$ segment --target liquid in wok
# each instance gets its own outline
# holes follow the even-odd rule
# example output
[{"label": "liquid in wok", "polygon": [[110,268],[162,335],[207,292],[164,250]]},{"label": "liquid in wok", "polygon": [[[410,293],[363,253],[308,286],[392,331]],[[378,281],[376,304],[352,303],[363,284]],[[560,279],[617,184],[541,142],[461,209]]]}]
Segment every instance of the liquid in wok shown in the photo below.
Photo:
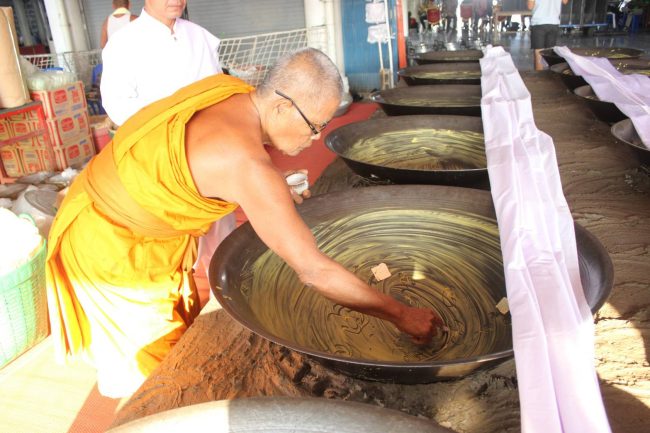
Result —
[{"label": "liquid in wok", "polygon": [[[261,243],[248,224],[237,229],[219,248],[211,263],[210,276],[212,288],[220,303],[235,319],[267,339],[315,357],[338,370],[361,378],[416,383],[462,376],[482,366],[497,362],[512,355],[510,317],[495,307],[505,295],[503,269],[497,225],[493,213],[489,192],[451,187],[409,185],[362,188],[315,197],[302,205],[300,212],[312,230],[322,251],[340,263],[371,286],[408,304],[433,309],[443,318],[450,331],[439,333],[428,347],[419,347],[387,322],[349,310],[331,302],[302,284],[292,270]],[[577,237],[582,279],[587,299],[593,308],[600,306],[611,288],[612,280],[611,262],[600,244],[577,225]],[[370,269],[385,262],[392,274],[388,279],[377,282]]]}]

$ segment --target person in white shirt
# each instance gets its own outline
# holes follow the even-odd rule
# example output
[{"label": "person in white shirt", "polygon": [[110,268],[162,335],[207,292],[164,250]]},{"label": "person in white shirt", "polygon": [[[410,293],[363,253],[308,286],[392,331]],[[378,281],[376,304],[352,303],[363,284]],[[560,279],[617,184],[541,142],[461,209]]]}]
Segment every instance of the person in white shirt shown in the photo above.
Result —
[{"label": "person in white shirt", "polygon": [[145,5],[140,17],[126,26],[110,38],[102,53],[103,71],[101,84],[102,104],[111,120],[118,126],[122,124],[132,115],[146,105],[170,95],[180,88],[211,75],[222,72],[218,56],[219,39],[203,28],[180,17],[185,7],[186,0],[145,0]]},{"label": "person in white shirt", "polygon": [[[111,37],[102,52],[103,70],[100,88],[103,107],[113,123],[119,126],[140,109],[153,102],[171,95],[179,89],[208,76],[222,72],[218,55],[219,39],[201,26],[180,18],[186,6],[186,0],[146,0],[140,16]],[[218,245],[237,225],[234,213],[214,223],[209,232],[199,240],[198,259],[194,269],[206,273],[211,258]]]},{"label": "person in white shirt", "polygon": [[530,24],[531,34],[531,47],[534,51],[534,64],[535,70],[543,70],[544,68],[542,63],[541,50],[545,48],[550,48],[556,45],[557,39],[559,32],[561,6],[567,4],[569,0],[528,0],[527,3],[528,8],[532,13]]},{"label": "person in white shirt", "polygon": [[114,10],[106,19],[103,24],[100,39],[100,47],[104,48],[109,38],[116,32],[138,17],[139,15],[131,14],[130,9],[130,0],[113,0],[112,5]]}]

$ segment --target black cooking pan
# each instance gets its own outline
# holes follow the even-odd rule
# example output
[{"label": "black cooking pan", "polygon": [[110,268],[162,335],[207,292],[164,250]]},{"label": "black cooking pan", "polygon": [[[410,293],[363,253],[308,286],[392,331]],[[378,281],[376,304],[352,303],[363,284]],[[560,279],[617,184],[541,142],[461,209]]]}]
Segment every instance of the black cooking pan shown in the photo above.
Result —
[{"label": "black cooking pan", "polygon": [[574,89],[574,94],[584,100],[597,118],[602,121],[612,124],[627,118],[627,116],[619,110],[617,106],[613,103],[600,100],[594,92],[591,86],[587,85]]},{"label": "black cooking pan", "polygon": [[[640,74],[650,76],[650,60],[640,59],[630,59],[626,60],[610,60],[613,66],[623,74]],[[551,71],[558,74],[568,89],[572,91],[578,87],[584,86],[589,84],[580,76],[574,74],[568,63],[562,62],[549,67]]]},{"label": "black cooking pan", "polygon": [[[403,185],[359,188],[315,197],[297,207],[306,224],[312,228],[322,250],[380,290],[417,305],[423,289],[437,284],[437,289],[427,292],[437,300],[432,303],[451,330],[435,336],[432,345],[443,344],[448,350],[463,349],[466,341],[476,341],[475,354],[447,359],[418,358],[427,348],[412,348],[407,362],[398,351],[398,361],[349,356],[344,345],[337,345],[338,335],[359,335],[364,343],[385,327],[378,320],[339,308],[300,283],[294,273],[267,249],[257,236],[249,223],[242,225],[223,241],[212,259],[209,272],[212,291],[224,309],[243,325],[266,339],[310,356],[338,371],[363,379],[412,384],[463,377],[479,368],[493,365],[513,356],[509,315],[496,312],[493,307],[505,294],[503,267],[492,200],[489,192],[466,188],[419,185]],[[613,280],[612,262],[603,247],[594,236],[575,224],[581,278],[587,301],[594,313],[602,306],[611,291]],[[333,323],[342,325],[331,343],[336,350],[328,351],[313,348],[320,342],[300,343],[281,334],[295,332],[298,338],[315,332],[324,334]],[[395,273],[382,283],[376,283],[368,268],[378,261],[385,262]],[[394,331],[395,335],[383,344],[396,350],[411,344],[407,337]],[[273,263],[282,268],[297,286],[287,285],[275,270]],[[478,315],[477,305],[487,302],[490,311]],[[262,305],[262,312],[256,314],[254,305]],[[320,302],[325,304],[322,310],[315,306]],[[284,302],[288,307],[276,308]],[[355,226],[355,218],[362,220]]]},{"label": "black cooking pan", "polygon": [[631,59],[610,59],[610,61],[615,68],[625,74],[640,74],[650,76],[650,59],[644,58],[633,58]]},{"label": "black cooking pan", "polygon": [[460,115],[481,116],[481,85],[426,85],[422,86],[399,87],[375,92],[370,95],[371,100],[378,103],[387,115],[391,116],[398,115],[428,114],[447,115]]},{"label": "black cooking pan", "polygon": [[574,74],[570,67],[568,63],[563,62],[552,65],[549,69],[553,72],[556,73],[561,79],[567,88],[572,91],[578,87],[587,85],[587,82],[580,76]]},{"label": "black cooking pan", "polygon": [[398,71],[398,76],[406,81],[407,85],[423,85],[446,84],[480,84],[481,74],[480,63],[472,62],[474,63],[446,63],[419,65],[405,68]]},{"label": "black cooking pan", "polygon": [[422,53],[415,56],[414,59],[418,64],[450,63],[464,62],[467,63],[478,63],[483,56],[483,52],[480,50],[471,49],[473,50],[443,51],[431,51]]},{"label": "black cooking pan", "polygon": [[[644,54],[644,51],[636,49],[620,47],[608,48],[575,48],[569,47],[573,53],[582,56],[599,57],[603,57],[616,61],[620,60],[635,59]],[[542,49],[540,53],[550,67],[551,66],[565,61],[564,58],[555,53],[553,48]]]},{"label": "black cooking pan", "polygon": [[330,132],[325,141],[326,146],[342,158],[352,171],[364,177],[375,180],[388,180],[397,184],[431,184],[481,187],[489,186],[482,123],[481,118],[472,116],[438,116],[414,115],[410,116],[389,117],[348,124]]},{"label": "black cooking pan", "polygon": [[628,118],[615,123],[611,128],[611,132],[615,138],[629,146],[637,156],[641,164],[650,165],[650,149],[643,144],[631,120]]}]

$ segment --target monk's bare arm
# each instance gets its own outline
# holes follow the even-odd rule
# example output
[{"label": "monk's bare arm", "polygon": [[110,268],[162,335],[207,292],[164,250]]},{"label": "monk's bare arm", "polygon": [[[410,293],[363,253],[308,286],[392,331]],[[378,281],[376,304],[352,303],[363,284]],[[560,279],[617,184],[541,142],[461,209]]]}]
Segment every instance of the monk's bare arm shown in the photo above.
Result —
[{"label": "monk's bare arm", "polygon": [[254,175],[241,177],[232,190],[233,197],[241,205],[253,227],[264,243],[290,265],[297,273],[302,282],[311,286],[330,300],[342,305],[392,322],[401,330],[423,341],[431,337],[433,322],[440,324],[439,319],[429,310],[412,308],[398,302],[394,299],[371,288],[342,266],[325,255],[318,249],[314,237],[297,212],[285,181],[269,161],[259,160],[250,160],[239,165],[246,173],[254,173]]},{"label": "monk's bare arm", "polygon": [[[297,273],[301,280],[331,300],[347,307],[391,321],[402,331],[411,334],[416,342],[426,342],[433,334],[434,324],[441,325],[440,319],[430,310],[409,307],[369,287],[347,270],[320,252],[312,234],[295,209],[286,180],[274,165],[261,143],[262,139],[259,129],[259,120],[244,109],[243,98],[233,97],[225,102],[231,104],[230,110],[221,110],[221,104],[196,114],[186,130],[186,140],[190,169],[199,192],[206,197],[220,198],[241,205],[256,232],[263,242],[291,266]],[[232,118],[233,113],[237,113],[237,118]]]}]

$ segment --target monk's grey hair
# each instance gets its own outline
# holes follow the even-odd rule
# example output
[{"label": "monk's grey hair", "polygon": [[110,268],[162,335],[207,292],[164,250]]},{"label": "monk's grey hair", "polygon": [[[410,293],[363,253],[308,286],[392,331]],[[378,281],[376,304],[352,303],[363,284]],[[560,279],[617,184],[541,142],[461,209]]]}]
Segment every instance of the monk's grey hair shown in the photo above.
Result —
[{"label": "monk's grey hair", "polygon": [[330,98],[341,98],[343,86],[340,74],[336,66],[328,56],[321,51],[313,48],[306,48],[281,56],[268,72],[261,84],[257,88],[257,93],[264,98],[274,95],[276,89],[297,100],[301,106],[309,104],[316,107]]}]

